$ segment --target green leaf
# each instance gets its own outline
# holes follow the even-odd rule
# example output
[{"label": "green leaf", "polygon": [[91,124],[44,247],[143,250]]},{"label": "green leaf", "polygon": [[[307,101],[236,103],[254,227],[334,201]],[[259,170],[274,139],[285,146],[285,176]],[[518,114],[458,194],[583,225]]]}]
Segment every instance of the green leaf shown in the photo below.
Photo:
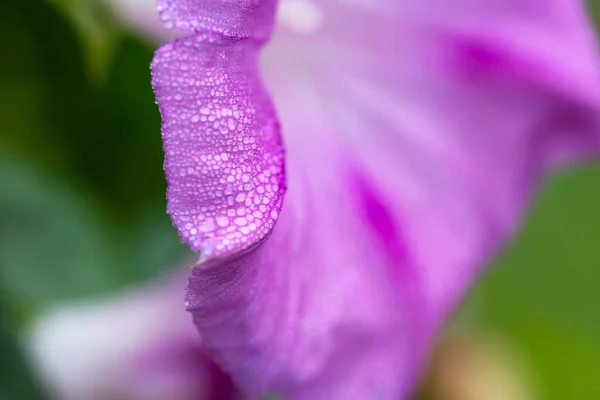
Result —
[{"label": "green leaf", "polygon": [[193,254],[186,246],[182,244],[171,222],[164,209],[164,204],[160,203],[148,208],[138,214],[134,221],[132,230],[129,236],[130,240],[126,242],[131,256],[130,267],[130,273],[132,281],[163,275],[167,270],[175,267],[187,260],[192,260]]},{"label": "green leaf", "polygon": [[600,314],[598,308],[600,299],[600,166],[591,166],[562,174],[550,182],[515,242],[484,278],[466,307],[481,324],[501,332],[521,349],[531,368],[544,399],[550,400],[600,398],[600,341]]},{"label": "green leaf", "polygon": [[86,57],[86,65],[88,76],[92,82],[101,83],[105,78],[121,33],[120,30],[109,12],[108,8],[104,2],[97,0],[47,0],[64,13],[70,19],[77,31]]},{"label": "green leaf", "polygon": [[51,301],[70,297],[90,295],[114,287],[116,283],[110,270],[117,267],[102,224],[84,197],[65,184],[18,160],[0,153],[0,203],[0,273],[5,284],[4,293],[23,314]]}]

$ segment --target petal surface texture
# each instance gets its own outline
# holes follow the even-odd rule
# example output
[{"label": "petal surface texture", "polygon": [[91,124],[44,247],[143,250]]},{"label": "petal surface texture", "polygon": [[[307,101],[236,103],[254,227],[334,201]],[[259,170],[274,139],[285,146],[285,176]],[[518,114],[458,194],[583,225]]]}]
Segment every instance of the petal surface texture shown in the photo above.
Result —
[{"label": "petal surface texture", "polygon": [[[256,64],[260,47],[272,29],[271,3],[256,1],[212,1],[215,22],[203,22],[211,12],[207,1],[159,1],[159,10],[168,9],[173,26],[193,26],[194,35],[159,49],[153,65],[155,90],[163,118],[169,210],[182,239],[201,255],[190,279],[186,300],[205,345],[224,369],[250,394],[278,393],[287,399],[405,399],[414,387],[434,334],[475,277],[514,232],[545,172],[564,164],[596,156],[600,146],[598,112],[600,84],[593,33],[579,1],[433,1],[352,0],[340,1],[281,0],[277,27],[261,58],[261,72],[276,107],[286,146],[285,163],[277,116],[260,81]],[[227,126],[228,112],[217,113],[224,103],[234,104],[248,116],[239,132]],[[210,113],[202,114],[203,106],[217,103]],[[228,144],[227,157],[214,158]]]},{"label": "petal surface texture", "polygon": [[166,28],[187,32],[209,31],[222,34],[225,36],[241,38],[245,37],[266,38],[272,30],[274,13],[276,5],[276,0],[157,0],[156,2],[161,21]]},{"label": "petal surface texture", "polygon": [[163,139],[166,156],[165,167],[168,183],[168,210],[184,242],[200,255],[201,261],[225,257],[257,245],[270,233],[281,208],[284,189],[284,159],[278,124],[273,109],[257,75],[257,53],[260,46],[252,39],[239,40],[208,33],[188,37],[162,47],[153,60],[153,81],[163,119]]}]

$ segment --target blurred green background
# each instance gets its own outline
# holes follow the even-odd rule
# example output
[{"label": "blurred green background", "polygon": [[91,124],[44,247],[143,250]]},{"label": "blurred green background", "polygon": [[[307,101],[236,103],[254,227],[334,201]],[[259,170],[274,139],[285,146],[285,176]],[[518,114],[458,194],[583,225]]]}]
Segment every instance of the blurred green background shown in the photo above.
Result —
[{"label": "blurred green background", "polygon": [[[97,294],[156,276],[186,254],[166,214],[159,117],[149,82],[149,64],[155,45],[124,31],[101,7],[91,1],[4,0],[0,2],[0,48],[4,49],[0,63],[0,382],[0,399],[42,399],[15,342],[19,331],[35,314],[54,302]],[[519,236],[471,295],[458,318],[459,324],[501,334],[517,347],[527,364],[542,399],[600,399],[600,167],[594,166],[566,172],[549,182]]]}]

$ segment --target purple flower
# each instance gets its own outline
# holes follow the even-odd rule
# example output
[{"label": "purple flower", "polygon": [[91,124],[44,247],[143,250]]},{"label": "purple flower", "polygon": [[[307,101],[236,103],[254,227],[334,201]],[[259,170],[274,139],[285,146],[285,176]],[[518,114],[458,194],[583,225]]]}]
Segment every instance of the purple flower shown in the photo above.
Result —
[{"label": "purple flower", "polygon": [[229,378],[210,359],[202,347],[201,342],[182,306],[183,281],[182,276],[169,282],[160,282],[152,286],[134,289],[108,298],[59,306],[39,318],[31,328],[26,341],[28,353],[39,378],[46,387],[50,398],[64,400],[242,400]]},{"label": "purple flower", "polygon": [[426,2],[418,0],[282,0],[278,6],[275,0],[157,0],[158,10],[164,25],[189,36],[159,48],[152,65],[153,83],[162,116],[169,212],[182,240],[198,255],[185,298],[205,347],[244,390],[251,395],[278,393],[288,399],[401,399],[412,390],[435,334],[476,276],[517,228],[529,201],[545,173],[563,164],[596,156],[599,149],[600,78],[593,34],[581,2],[560,0],[437,0]]}]

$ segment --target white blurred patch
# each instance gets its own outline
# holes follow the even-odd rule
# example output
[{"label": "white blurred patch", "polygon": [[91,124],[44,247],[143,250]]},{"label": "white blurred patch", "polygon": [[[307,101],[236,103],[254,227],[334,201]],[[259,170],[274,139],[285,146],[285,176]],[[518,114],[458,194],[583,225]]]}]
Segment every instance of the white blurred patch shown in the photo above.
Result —
[{"label": "white blurred patch", "polygon": [[156,8],[155,0],[104,0],[113,11],[123,25],[129,29],[139,32],[149,39],[151,39],[159,43],[179,37],[185,36],[185,34],[169,30],[162,26]]},{"label": "white blurred patch", "polygon": [[288,0],[280,2],[277,13],[277,22],[294,32],[300,34],[311,34],[316,32],[319,30],[323,23],[324,16],[322,10],[311,0]]},{"label": "white blurred patch", "polygon": [[[171,381],[169,376],[161,377],[149,376],[136,368],[134,362],[141,352],[149,351],[157,340],[181,332],[195,334],[193,327],[179,299],[149,291],[136,291],[93,301],[67,304],[49,311],[34,323],[25,339],[25,347],[33,368],[54,400],[104,400],[109,399],[132,400],[189,400],[197,397],[196,386],[184,385]],[[181,313],[173,312],[179,304]]]}]

